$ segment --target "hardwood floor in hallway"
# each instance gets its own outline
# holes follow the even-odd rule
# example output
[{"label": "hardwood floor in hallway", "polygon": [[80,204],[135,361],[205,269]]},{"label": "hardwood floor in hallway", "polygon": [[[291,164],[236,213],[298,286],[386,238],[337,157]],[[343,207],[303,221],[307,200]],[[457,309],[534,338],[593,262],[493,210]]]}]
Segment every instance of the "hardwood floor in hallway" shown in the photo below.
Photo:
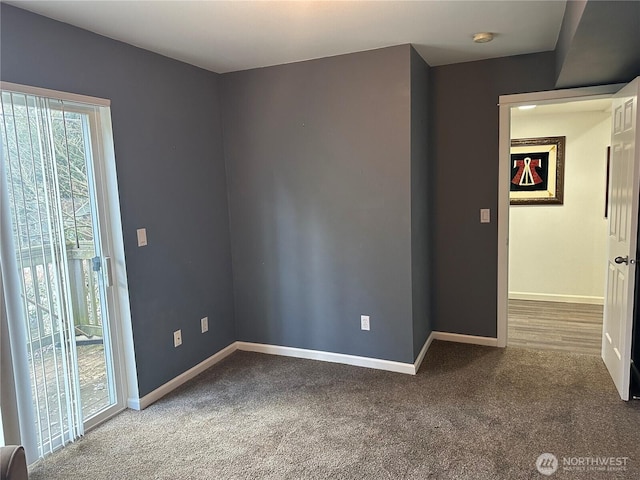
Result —
[{"label": "hardwood floor in hallway", "polygon": [[509,299],[508,336],[507,345],[521,347],[563,351],[600,356],[601,348],[603,313],[603,305],[598,305],[537,301]]}]

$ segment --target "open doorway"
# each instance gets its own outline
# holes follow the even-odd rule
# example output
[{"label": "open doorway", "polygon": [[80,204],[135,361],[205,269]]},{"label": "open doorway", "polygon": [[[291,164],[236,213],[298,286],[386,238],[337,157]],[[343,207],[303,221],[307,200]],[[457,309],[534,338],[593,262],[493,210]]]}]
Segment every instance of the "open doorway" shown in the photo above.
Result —
[{"label": "open doorway", "polygon": [[[511,140],[562,138],[559,167],[561,181],[557,186],[563,203],[523,203],[511,205],[509,209],[509,258],[508,335],[507,345],[600,355],[602,332],[607,236],[607,153],[611,131],[611,101],[607,99],[591,99],[535,106],[515,107],[511,109]],[[542,183],[543,169],[531,163],[529,167],[538,184],[529,179],[527,188],[535,190]]]},{"label": "open doorway", "polygon": [[511,133],[511,111],[513,107],[533,104],[544,105],[584,100],[612,99],[612,118],[609,192],[610,196],[608,224],[607,287],[604,296],[605,313],[604,317],[601,356],[622,399],[628,400],[632,353],[632,341],[636,308],[635,279],[634,273],[637,262],[637,241],[640,189],[640,150],[636,148],[636,139],[640,137],[640,120],[637,106],[640,95],[640,77],[625,85],[612,85],[501,96],[499,108],[500,116],[498,206],[498,271],[497,314],[497,347],[507,346],[509,281],[509,244]]}]

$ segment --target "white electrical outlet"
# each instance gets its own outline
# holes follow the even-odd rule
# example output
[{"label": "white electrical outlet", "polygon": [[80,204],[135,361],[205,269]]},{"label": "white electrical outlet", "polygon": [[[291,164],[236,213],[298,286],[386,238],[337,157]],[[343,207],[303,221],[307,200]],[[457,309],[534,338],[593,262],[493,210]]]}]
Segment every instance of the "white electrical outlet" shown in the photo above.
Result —
[{"label": "white electrical outlet", "polygon": [[361,330],[364,330],[369,331],[370,329],[370,317],[367,315],[361,315]]},{"label": "white electrical outlet", "polygon": [[181,345],[182,343],[182,339],[181,330],[177,330],[176,332],[175,330],[173,334],[174,338],[174,347],[177,347]]},{"label": "white electrical outlet", "polygon": [[200,320],[201,325],[201,332],[204,333],[208,331],[208,317],[205,317]]}]

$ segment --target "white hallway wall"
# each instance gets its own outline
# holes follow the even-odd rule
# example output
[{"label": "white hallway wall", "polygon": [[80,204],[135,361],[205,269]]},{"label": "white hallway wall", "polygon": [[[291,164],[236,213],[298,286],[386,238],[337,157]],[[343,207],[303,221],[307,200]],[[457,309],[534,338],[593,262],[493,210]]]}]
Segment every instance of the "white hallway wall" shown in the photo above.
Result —
[{"label": "white hallway wall", "polygon": [[564,204],[545,206],[511,206],[510,212],[509,269],[509,286],[510,298],[564,301],[583,303],[602,303],[605,288],[606,240],[606,221],[604,214],[606,183],[606,149],[610,142],[610,114],[606,112],[580,112],[548,115],[512,116],[511,138],[521,138],[555,136],[566,136],[565,179]]}]

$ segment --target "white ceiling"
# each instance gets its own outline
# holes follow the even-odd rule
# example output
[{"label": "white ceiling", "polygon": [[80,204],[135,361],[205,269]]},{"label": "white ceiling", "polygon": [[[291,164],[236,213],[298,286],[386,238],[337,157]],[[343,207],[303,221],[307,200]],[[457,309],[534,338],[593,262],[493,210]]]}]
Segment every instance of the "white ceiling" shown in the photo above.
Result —
[{"label": "white ceiling", "polygon": [[[556,44],[565,8],[566,1],[245,1],[56,1],[39,1],[23,0],[6,3],[219,73],[280,64],[409,43],[413,44],[424,59],[433,66],[505,56],[553,50]],[[473,34],[482,31],[494,32],[496,36],[492,43],[474,44],[471,39]]]}]

